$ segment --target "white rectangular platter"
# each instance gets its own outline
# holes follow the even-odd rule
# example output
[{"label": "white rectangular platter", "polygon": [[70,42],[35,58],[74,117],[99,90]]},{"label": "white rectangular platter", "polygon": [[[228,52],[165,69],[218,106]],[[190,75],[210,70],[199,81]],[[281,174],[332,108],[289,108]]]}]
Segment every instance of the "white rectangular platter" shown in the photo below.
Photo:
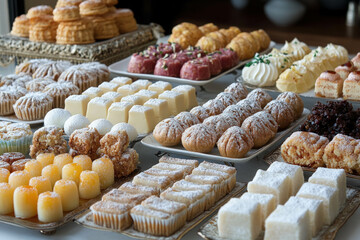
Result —
[{"label": "white rectangular platter", "polygon": [[[240,67],[251,61],[251,59],[239,62],[239,64],[232,68],[219,74],[212,78],[208,80],[201,80],[199,81],[180,78],[162,76],[151,74],[149,74],[131,73],[127,71],[128,63],[130,62],[131,56],[130,56],[126,58],[109,66],[109,68],[112,73],[124,76],[135,78],[139,78],[143,79],[163,81],[181,84],[186,84],[198,86],[202,86],[214,81],[219,78],[228,73],[231,72]],[[270,52],[273,47],[275,46],[275,42],[271,41],[271,42],[268,48],[260,53],[261,55]]]},{"label": "white rectangular platter", "polygon": [[141,143],[149,147],[160,151],[172,153],[205,159],[217,161],[235,162],[233,163],[249,161],[265,151],[269,149],[286,135],[291,132],[301,124],[304,122],[307,116],[311,112],[305,108],[301,117],[294,122],[286,129],[277,133],[275,137],[268,143],[264,146],[258,149],[252,149],[247,153],[245,157],[241,158],[233,158],[225,157],[221,156],[216,146],[210,153],[202,153],[189,151],[183,148],[183,146],[179,144],[179,145],[172,147],[167,147],[163,146],[155,140],[152,134],[147,136],[141,140]]}]

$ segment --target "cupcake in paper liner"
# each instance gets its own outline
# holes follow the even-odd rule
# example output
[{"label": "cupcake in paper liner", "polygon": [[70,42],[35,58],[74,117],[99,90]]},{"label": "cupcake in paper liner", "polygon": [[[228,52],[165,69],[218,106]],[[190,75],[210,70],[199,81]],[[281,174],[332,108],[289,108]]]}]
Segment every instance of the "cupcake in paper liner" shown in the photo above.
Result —
[{"label": "cupcake in paper liner", "polygon": [[[28,124],[18,123],[11,123],[13,124],[8,124],[0,129],[0,154],[2,154],[6,152],[20,152],[26,155],[29,153],[29,146],[31,145],[32,139],[32,132],[30,127]],[[0,127],[2,124],[4,122],[0,122]]]}]

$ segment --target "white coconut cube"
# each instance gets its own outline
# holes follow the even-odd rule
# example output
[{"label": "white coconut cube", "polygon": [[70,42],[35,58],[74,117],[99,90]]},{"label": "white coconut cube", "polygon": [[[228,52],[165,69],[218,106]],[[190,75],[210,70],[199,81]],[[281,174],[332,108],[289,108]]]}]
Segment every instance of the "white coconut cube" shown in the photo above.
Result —
[{"label": "white coconut cube", "polygon": [[267,170],[267,171],[272,172],[276,172],[283,173],[289,176],[291,183],[291,195],[296,195],[297,192],[300,188],[304,182],[304,176],[302,168],[299,166],[290,164],[283,162],[275,162],[270,165],[270,166]]},{"label": "white coconut cube", "polygon": [[230,201],[220,208],[218,216],[218,229],[220,237],[228,239],[236,239],[251,240],[257,238],[261,230],[261,209],[260,204],[252,201],[244,200],[236,198],[232,198]]},{"label": "white coconut cube", "polygon": [[311,239],[310,219],[308,210],[304,208],[298,207],[296,208],[283,206],[279,205],[270,215],[265,222],[265,233],[264,240],[271,240],[306,240]]},{"label": "white coconut cube", "polygon": [[309,179],[309,182],[317,184],[326,185],[332,187],[337,188],[339,193],[339,201],[340,207],[345,203],[346,199],[346,175],[344,170],[342,169],[332,169],[319,167],[315,172]]},{"label": "white coconut cube", "polygon": [[255,193],[274,194],[277,204],[284,204],[290,196],[290,178],[286,174],[274,172],[269,172],[261,170],[258,170],[253,180],[249,182],[247,188],[248,192]]},{"label": "white coconut cube", "polygon": [[240,199],[248,201],[252,201],[260,204],[261,208],[261,218],[262,228],[264,228],[265,219],[274,211],[277,205],[274,195],[270,194],[253,193],[245,192],[240,198]]},{"label": "white coconut cube", "polygon": [[324,210],[323,201],[321,200],[292,196],[286,203],[285,206],[294,208],[299,207],[307,209],[309,211],[310,221],[310,227],[312,230],[312,237],[316,236],[322,227],[324,223],[323,221],[324,217]]},{"label": "white coconut cube", "polygon": [[338,189],[323,185],[310,183],[304,183],[303,185],[298,192],[296,196],[306,198],[316,199],[321,200],[323,201],[324,211],[324,224],[329,225],[331,224],[338,214],[339,212]]}]

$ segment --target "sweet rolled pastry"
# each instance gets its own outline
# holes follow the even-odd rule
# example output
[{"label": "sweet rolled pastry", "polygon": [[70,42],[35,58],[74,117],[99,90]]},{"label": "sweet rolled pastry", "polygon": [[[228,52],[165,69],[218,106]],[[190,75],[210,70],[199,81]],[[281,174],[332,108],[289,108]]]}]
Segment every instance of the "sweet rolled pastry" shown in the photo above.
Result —
[{"label": "sweet rolled pastry", "polygon": [[217,99],[212,99],[203,104],[204,109],[205,108],[208,109],[209,113],[210,116],[217,115],[221,113],[225,110],[226,107],[221,100]]},{"label": "sweet rolled pastry", "polygon": [[218,27],[212,23],[209,23],[205,24],[199,27],[199,29],[203,34],[204,35],[209,34],[207,33],[213,32],[218,30]]},{"label": "sweet rolled pastry", "polygon": [[295,120],[294,111],[291,106],[287,103],[283,101],[277,100],[273,100],[267,104],[264,109],[266,111],[272,115],[278,124],[279,126],[279,130],[285,129]]},{"label": "sweet rolled pastry", "polygon": [[251,101],[253,101],[259,103],[260,107],[263,108],[272,100],[272,97],[265,91],[261,89],[256,89],[252,91],[247,95],[247,99]]},{"label": "sweet rolled pastry", "polygon": [[22,37],[29,37],[29,33],[30,23],[29,19],[27,18],[25,14],[24,14],[15,18],[15,20],[14,20],[11,32],[12,35]]},{"label": "sweet rolled pastry", "polygon": [[189,112],[198,118],[200,122],[203,122],[206,118],[210,117],[209,109],[206,108],[201,106],[199,106],[192,108]]},{"label": "sweet rolled pastry", "polygon": [[250,33],[253,37],[259,41],[260,45],[260,49],[263,50],[267,49],[270,44],[271,40],[267,33],[262,29],[260,29],[255,31],[254,31]]},{"label": "sweet rolled pastry", "polygon": [[242,107],[243,111],[247,112],[251,115],[256,113],[260,111],[262,111],[262,109],[260,105],[257,101],[253,101],[247,98],[240,101],[235,105]]},{"label": "sweet rolled pastry", "polygon": [[172,33],[168,41],[178,43],[183,48],[181,49],[185,49],[190,46],[195,46],[195,45],[199,39],[203,36],[203,34],[195,24],[193,24],[186,22],[180,23],[182,24],[177,25],[172,29]]},{"label": "sweet rolled pastry", "polygon": [[340,76],[339,74],[334,71],[325,71],[318,77],[315,83],[315,96],[321,97],[334,98],[338,98],[342,96],[343,85],[344,81]]},{"label": "sweet rolled pastry", "polygon": [[245,156],[249,150],[253,147],[254,143],[252,138],[246,131],[241,128],[237,126],[233,126],[225,131],[225,132],[220,138],[217,143],[217,146],[221,155],[221,156],[235,158],[240,158]]},{"label": "sweet rolled pastry", "polygon": [[82,0],[58,0],[56,4],[55,8],[58,8],[66,6],[78,6],[84,1]]},{"label": "sweet rolled pastry", "polygon": [[301,116],[303,112],[304,106],[303,102],[301,98],[298,94],[291,92],[283,92],[275,99],[277,100],[284,101],[290,105],[294,111],[294,115],[296,119],[300,117]]},{"label": "sweet rolled pastry", "polygon": [[353,71],[355,72],[351,72],[347,78],[348,79],[345,79],[343,87],[343,97],[344,99],[355,100],[360,100],[360,71]]},{"label": "sweet rolled pastry", "polygon": [[199,47],[203,50],[209,52],[213,52],[218,50],[223,47],[225,46],[217,39],[209,36],[202,36],[198,41],[195,46]]},{"label": "sweet rolled pastry", "polygon": [[182,135],[181,140],[182,144],[186,150],[191,151],[205,153],[210,152],[215,146],[217,139],[216,131],[202,124],[196,124],[185,130],[183,134]]},{"label": "sweet rolled pastry", "polygon": [[360,174],[360,168],[358,162],[360,150],[360,141],[348,136],[340,134],[337,134],[330,142],[325,148],[323,158],[325,165],[329,168],[343,168],[346,172],[351,174],[355,173]]},{"label": "sweet rolled pastry", "polygon": [[225,36],[227,44],[236,36],[242,31],[237,27],[233,26],[232,26],[227,29],[220,29],[219,32],[223,34]]},{"label": "sweet rolled pastry", "polygon": [[198,124],[200,123],[199,119],[196,116],[189,112],[184,112],[186,111],[179,113],[178,115],[173,118],[177,120],[180,122],[180,123],[184,128],[185,129],[193,125]]},{"label": "sweet rolled pastry", "polygon": [[173,146],[177,145],[181,142],[181,138],[182,134],[185,130],[182,124],[177,120],[173,118],[168,118],[163,120],[155,126],[153,133],[154,138],[162,145],[165,146]]},{"label": "sweet rolled pastry", "polygon": [[272,116],[272,115],[267,112],[263,111],[261,111],[249,117],[243,122],[241,127],[247,132],[248,132],[253,139],[254,143],[254,148],[258,148],[263,146],[271,139],[276,135],[278,129],[278,125],[276,121]]},{"label": "sweet rolled pastry", "polygon": [[293,133],[290,137],[285,140],[281,147],[281,155],[285,162],[292,164],[308,167],[314,168],[321,167],[325,166],[323,159],[325,148],[328,145],[329,141],[326,137],[323,137],[311,132],[302,132],[298,131]]}]

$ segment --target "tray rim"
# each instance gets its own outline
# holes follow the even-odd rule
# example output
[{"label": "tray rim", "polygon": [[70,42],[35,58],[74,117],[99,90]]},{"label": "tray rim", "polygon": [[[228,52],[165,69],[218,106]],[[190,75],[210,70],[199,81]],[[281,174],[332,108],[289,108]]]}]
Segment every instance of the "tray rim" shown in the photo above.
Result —
[{"label": "tray rim", "polygon": [[[126,236],[138,239],[154,239],[171,240],[175,240],[173,239],[179,240],[186,234],[210,216],[222,206],[232,197],[236,196],[245,191],[247,184],[243,182],[236,182],[236,187],[240,189],[235,189],[229,193],[217,202],[213,207],[208,210],[203,212],[203,213],[191,221],[189,222],[175,233],[179,233],[178,237],[172,237],[174,234],[168,237],[156,236],[146,234],[142,237],[136,236],[130,233],[125,233],[126,230],[120,231],[109,229],[105,227],[94,225],[96,226],[88,225],[85,223],[87,216],[91,215],[91,210],[89,209],[83,212],[77,216],[74,220],[74,222],[84,227],[95,230],[115,232],[116,233],[122,234]],[[185,227],[186,225],[190,225],[186,228]]]},{"label": "tray rim", "polygon": [[[201,80],[201,81],[185,79],[179,78],[162,76],[151,74],[130,73],[125,69],[122,68],[119,70],[120,67],[117,65],[126,65],[127,66],[130,60],[131,56],[128,57],[123,59],[110,65],[109,68],[110,72],[114,74],[130,77],[135,78],[147,79],[152,80],[158,80],[175,83],[184,84],[188,84],[196,86],[202,86],[212,82],[229,73],[239,68],[252,60],[252,59],[241,61],[236,66],[219,74],[210,79],[206,80]],[[273,47],[277,44],[273,41],[271,41],[269,47],[265,50],[260,53],[260,55],[266,54],[266,53],[270,52]]]},{"label": "tray rim", "polygon": [[159,151],[168,152],[178,154],[205,159],[219,161],[223,161],[236,163],[249,161],[255,158],[264,152],[268,150],[274,145],[279,142],[282,138],[292,131],[302,123],[310,112],[310,109],[304,108],[302,116],[294,122],[292,124],[290,127],[278,133],[279,135],[275,136],[271,141],[271,142],[260,148],[254,153],[250,156],[242,158],[233,158],[225,157],[208,153],[200,153],[196,152],[188,151],[184,149],[179,149],[171,147],[167,147],[159,145],[154,145],[150,142],[155,141],[153,134],[150,134],[141,140],[141,143],[146,146]]},{"label": "tray rim", "polygon": [[92,199],[87,200],[81,199],[85,201],[82,205],[75,209],[69,212],[64,212],[64,216],[62,220],[57,222],[45,223],[38,222],[38,223],[25,219],[20,219],[13,216],[5,215],[0,215],[0,223],[2,223],[14,226],[28,229],[33,230],[41,231],[43,233],[55,231],[58,228],[73,220],[78,216],[88,209],[91,205],[97,201],[101,200],[102,196],[116,187],[121,185],[121,184],[130,180],[138,173],[142,170],[138,165],[138,168],[132,173],[130,175],[116,180],[113,185],[101,191],[100,195]]},{"label": "tray rim", "polygon": [[15,114],[11,114],[13,115],[5,116],[0,116],[0,121],[7,121],[15,123],[23,123],[31,125],[35,125],[42,124],[44,123],[44,119],[33,120],[31,121],[21,120],[17,118],[16,118]]},{"label": "tray rim", "polygon": [[[337,233],[344,225],[360,206],[360,188],[352,186],[347,186],[347,189],[354,190],[355,190],[355,192],[351,198],[346,201],[347,203],[331,225],[327,226],[324,225],[322,229],[325,227],[327,228],[323,233],[319,232],[318,235],[321,234],[320,236],[315,236],[315,239],[324,240],[331,240],[335,239]],[[215,220],[218,215],[218,213],[216,213],[207,221],[201,226],[198,232],[198,235],[204,239],[209,240],[219,240],[224,238],[214,238],[207,236],[203,233],[203,229],[208,225],[209,225],[211,221],[215,221]],[[340,218],[344,214],[344,210],[347,210],[347,215],[343,217],[345,218],[339,223],[338,224],[336,220],[337,220],[340,215]],[[335,230],[330,229],[330,227],[337,223],[338,225]],[[245,192],[241,192],[237,197],[243,196],[241,195],[245,193]],[[256,239],[260,239],[259,237]],[[314,237],[311,238],[314,239]]]}]

